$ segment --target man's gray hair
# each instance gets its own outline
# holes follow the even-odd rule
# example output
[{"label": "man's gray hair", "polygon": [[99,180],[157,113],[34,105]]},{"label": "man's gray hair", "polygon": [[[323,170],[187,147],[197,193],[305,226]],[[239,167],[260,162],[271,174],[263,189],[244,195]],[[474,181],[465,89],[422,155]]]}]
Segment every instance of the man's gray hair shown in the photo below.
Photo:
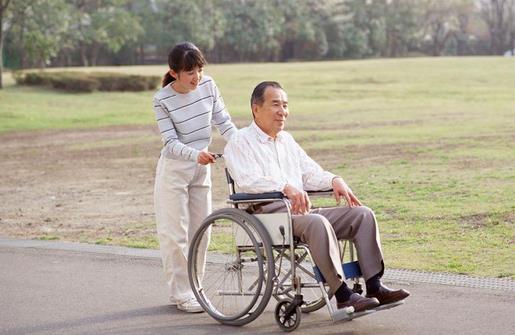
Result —
[{"label": "man's gray hair", "polygon": [[252,93],[250,103],[252,108],[253,105],[256,104],[261,106],[263,104],[264,100],[264,94],[266,90],[267,87],[271,87],[281,89],[283,89],[281,85],[277,82],[273,81],[266,81],[259,83],[254,89]]}]

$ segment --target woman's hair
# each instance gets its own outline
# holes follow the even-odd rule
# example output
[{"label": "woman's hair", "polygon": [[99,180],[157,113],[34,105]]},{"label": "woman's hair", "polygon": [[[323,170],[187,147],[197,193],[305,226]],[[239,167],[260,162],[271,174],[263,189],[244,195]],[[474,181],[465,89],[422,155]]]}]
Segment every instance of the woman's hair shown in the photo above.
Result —
[{"label": "woman's hair", "polygon": [[[202,53],[193,43],[189,42],[183,42],[175,45],[168,55],[168,61],[169,67],[177,73],[181,71],[191,71],[195,67],[204,67],[207,63]],[[162,88],[175,80],[168,71],[164,76],[162,83]]]}]

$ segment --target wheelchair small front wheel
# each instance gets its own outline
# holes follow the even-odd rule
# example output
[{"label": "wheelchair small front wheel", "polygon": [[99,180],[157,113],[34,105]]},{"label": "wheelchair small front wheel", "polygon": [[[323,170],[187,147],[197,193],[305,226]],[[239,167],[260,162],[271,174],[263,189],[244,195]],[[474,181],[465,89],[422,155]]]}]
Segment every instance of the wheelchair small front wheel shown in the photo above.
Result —
[{"label": "wheelchair small front wheel", "polygon": [[290,332],[294,330],[299,326],[301,319],[302,312],[300,306],[292,307],[292,301],[288,299],[280,301],[277,305],[275,309],[275,319],[281,329],[287,332]]}]

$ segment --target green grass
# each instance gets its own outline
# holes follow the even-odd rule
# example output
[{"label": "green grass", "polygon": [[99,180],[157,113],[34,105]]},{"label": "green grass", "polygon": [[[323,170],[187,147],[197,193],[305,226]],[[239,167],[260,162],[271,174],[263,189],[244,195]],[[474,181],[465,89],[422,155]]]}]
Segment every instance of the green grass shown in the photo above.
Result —
[{"label": "green grass", "polygon": [[[248,103],[250,93],[255,85],[262,80],[278,80],[289,93],[290,113],[287,127],[306,151],[324,166],[342,175],[364,203],[375,210],[379,221],[387,266],[394,267],[515,278],[515,65],[512,59],[496,57],[482,58],[422,58],[310,63],[210,65],[205,71],[216,79],[231,113],[240,126],[251,120]],[[8,85],[0,94],[0,132],[40,129],[94,127],[118,124],[154,124],[151,106],[152,92],[134,93],[99,93],[74,95],[42,89]],[[166,72],[166,66],[96,69],[148,74],[160,74]]]},{"label": "green grass", "polygon": [[46,235],[42,235],[37,238],[38,240],[49,241],[53,241],[61,239],[57,236],[52,235],[48,235],[44,234]]},{"label": "green grass", "polygon": [[[96,239],[94,243],[100,245],[117,245],[134,248],[156,249],[159,248],[159,243],[156,235],[151,236],[137,237],[130,237],[132,238],[125,237],[121,238],[117,237],[106,236],[101,238]],[[84,242],[89,243],[89,239]]]}]

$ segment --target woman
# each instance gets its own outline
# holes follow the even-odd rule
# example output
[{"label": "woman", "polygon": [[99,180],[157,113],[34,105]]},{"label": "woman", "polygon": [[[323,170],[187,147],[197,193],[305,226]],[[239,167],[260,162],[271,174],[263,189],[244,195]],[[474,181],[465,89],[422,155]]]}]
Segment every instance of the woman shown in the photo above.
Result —
[{"label": "woman", "polygon": [[169,71],[165,74],[161,89],[154,95],[153,106],[164,145],[157,165],[154,195],[157,229],[165,274],[170,292],[170,300],[180,310],[187,312],[202,312],[202,307],[197,303],[189,284],[187,268],[188,243],[204,218],[211,213],[211,193],[210,164],[215,162],[215,156],[206,150],[210,143],[212,124],[216,127],[226,141],[235,133],[236,129],[227,112],[222,98],[213,79],[203,75],[203,68],[206,62],[200,50],[193,43],[185,42],[175,46],[168,55]]}]

